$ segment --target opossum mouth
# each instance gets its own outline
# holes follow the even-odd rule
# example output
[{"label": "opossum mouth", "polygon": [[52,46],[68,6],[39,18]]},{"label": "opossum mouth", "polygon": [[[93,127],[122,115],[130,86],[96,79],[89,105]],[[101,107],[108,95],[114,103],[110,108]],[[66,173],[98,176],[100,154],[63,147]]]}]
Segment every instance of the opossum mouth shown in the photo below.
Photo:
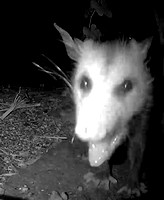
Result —
[{"label": "opossum mouth", "polygon": [[110,158],[115,149],[118,145],[121,139],[121,135],[116,135],[109,143],[109,140],[105,140],[97,142],[89,142],[89,150],[88,157],[90,165],[94,167],[97,167],[104,163],[104,162]]}]

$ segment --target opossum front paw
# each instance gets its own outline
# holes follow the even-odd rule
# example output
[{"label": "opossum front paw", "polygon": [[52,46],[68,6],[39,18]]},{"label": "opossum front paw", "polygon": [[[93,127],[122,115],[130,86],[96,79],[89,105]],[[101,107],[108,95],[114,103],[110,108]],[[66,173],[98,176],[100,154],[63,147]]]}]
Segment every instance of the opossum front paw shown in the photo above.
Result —
[{"label": "opossum front paw", "polygon": [[134,189],[131,188],[127,185],[124,186],[120,188],[117,192],[118,194],[125,193],[129,196],[132,197],[137,197],[141,196],[141,194],[147,193],[147,189],[144,183],[140,183],[139,187],[137,188],[132,188]]},{"label": "opossum front paw", "polygon": [[98,188],[102,188],[106,190],[109,190],[110,184],[116,184],[117,182],[117,180],[113,177],[110,175],[109,178],[104,178],[102,179],[95,176],[97,175],[93,174],[95,173],[89,172],[88,173],[84,175],[84,177],[85,183],[84,181],[85,186],[89,187],[90,186]]},{"label": "opossum front paw", "polygon": [[87,188],[90,187],[98,188],[102,188],[102,187],[106,190],[110,189],[109,188],[109,180],[107,179],[103,179],[103,180],[99,178],[96,177],[94,173],[90,172],[88,172],[88,173],[83,176],[85,177],[83,177],[85,181],[84,184]]},{"label": "opossum front paw", "polygon": [[116,180],[113,176],[109,175],[109,182],[113,184],[116,184],[117,182],[117,178]]}]

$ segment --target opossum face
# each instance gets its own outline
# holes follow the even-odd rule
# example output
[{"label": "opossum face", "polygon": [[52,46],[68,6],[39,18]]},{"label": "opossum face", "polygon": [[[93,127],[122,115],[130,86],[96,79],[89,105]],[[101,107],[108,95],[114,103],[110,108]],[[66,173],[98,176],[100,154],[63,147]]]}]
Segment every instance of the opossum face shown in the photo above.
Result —
[{"label": "opossum face", "polygon": [[106,135],[108,133],[112,132],[115,128],[121,124],[121,127],[142,107],[148,91],[147,77],[145,74],[143,62],[143,56],[139,57],[139,53],[133,43],[128,46],[124,46],[123,44],[116,44],[112,57],[105,52],[107,48],[112,48],[109,46],[103,47],[94,45],[94,44],[86,41],[82,50],[83,50],[77,64],[77,68],[75,72],[74,87],[74,97],[76,105],[76,125],[75,132],[83,141],[92,141],[94,142],[102,140]]},{"label": "opossum face", "polygon": [[[74,86],[74,96],[76,107],[76,123],[75,132],[80,139],[89,143],[89,156],[90,164],[94,166],[99,165],[110,156],[123,137],[125,137],[128,133],[127,128],[127,124],[133,115],[141,110],[148,96],[149,86],[148,81],[149,79],[143,61],[144,57],[139,50],[136,43],[132,43],[128,45],[120,44],[116,43],[114,48],[109,45],[103,46],[94,45],[91,41],[84,43],[81,54],[81,56],[78,61],[75,73]],[[108,55],[113,49],[112,55]]]},{"label": "opossum face", "polygon": [[78,40],[73,41],[68,33],[56,25],[55,26],[60,33],[66,46],[67,52],[70,57],[76,61],[76,66],[73,79],[73,86],[74,98],[76,109],[76,117],[75,134],[83,141],[89,142],[89,161],[92,166],[100,166],[104,161],[110,157],[114,150],[120,142],[122,138],[128,135],[127,124],[134,114],[140,111],[149,97],[150,81],[150,77],[144,65],[144,61],[147,48],[143,48],[133,40],[128,44],[118,42],[109,44],[110,43],[100,44],[96,43],[91,40],[89,40],[82,42]]}]

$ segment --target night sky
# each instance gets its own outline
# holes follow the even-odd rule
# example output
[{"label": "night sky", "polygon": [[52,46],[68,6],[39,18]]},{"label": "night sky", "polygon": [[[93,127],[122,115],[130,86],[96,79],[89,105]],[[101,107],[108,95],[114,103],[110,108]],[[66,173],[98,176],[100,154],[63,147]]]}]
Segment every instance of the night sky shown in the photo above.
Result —
[{"label": "night sky", "polygon": [[[55,3],[28,3],[24,1],[21,3],[15,3],[1,6],[4,12],[1,18],[1,59],[0,86],[14,85],[17,86],[30,86],[28,87],[38,86],[42,83],[49,85],[57,84],[50,76],[38,70],[32,63],[32,61],[44,66],[44,60],[41,54],[44,54],[50,58],[65,71],[69,70],[73,68],[73,64],[67,56],[64,45],[60,42],[61,38],[59,34],[54,27],[54,22],[69,32],[71,36],[80,38],[83,35],[82,30],[84,26],[87,26],[89,20],[86,18],[86,14],[90,7],[89,1],[84,1],[81,0],[77,1],[52,1]],[[154,27],[154,20],[151,14],[152,12],[151,8],[138,5],[132,5],[128,8],[129,4],[125,5],[124,4],[120,5],[117,1],[111,1],[112,18],[106,23],[102,24],[98,17],[94,16],[93,22],[101,27],[103,31],[112,36],[118,33],[120,30],[126,34],[132,29],[132,33],[130,35],[142,40],[154,34],[153,25]],[[109,22],[109,28],[106,27]],[[47,61],[45,65],[49,65]],[[52,68],[52,65],[48,66]]]}]

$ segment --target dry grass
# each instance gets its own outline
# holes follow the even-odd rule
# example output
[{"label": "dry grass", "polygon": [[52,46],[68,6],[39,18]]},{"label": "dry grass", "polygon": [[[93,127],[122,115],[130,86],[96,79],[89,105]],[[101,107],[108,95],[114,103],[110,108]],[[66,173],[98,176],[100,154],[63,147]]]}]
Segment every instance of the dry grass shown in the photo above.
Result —
[{"label": "dry grass", "polygon": [[[0,112],[1,116],[0,123],[0,163],[2,167],[0,169],[0,182],[3,183],[7,177],[14,175],[18,172],[18,167],[25,167],[35,162],[39,159],[43,152],[60,142],[62,140],[68,139],[68,135],[65,131],[64,126],[60,112],[63,112],[59,105],[63,106],[61,96],[52,92],[48,93],[30,92],[29,96],[33,96],[38,100],[29,100],[25,94],[22,93],[24,92],[20,90],[14,97],[10,92],[7,94],[1,95],[0,104]],[[67,131],[69,128],[67,124]],[[66,100],[64,104],[66,104]]]}]

